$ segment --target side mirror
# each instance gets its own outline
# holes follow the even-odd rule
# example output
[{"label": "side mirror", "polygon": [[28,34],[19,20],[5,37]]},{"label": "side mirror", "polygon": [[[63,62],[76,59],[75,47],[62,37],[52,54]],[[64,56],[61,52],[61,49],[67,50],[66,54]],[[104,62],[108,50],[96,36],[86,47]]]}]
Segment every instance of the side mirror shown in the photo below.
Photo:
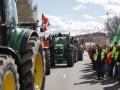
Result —
[{"label": "side mirror", "polygon": [[43,28],[40,28],[40,32],[44,32]]}]

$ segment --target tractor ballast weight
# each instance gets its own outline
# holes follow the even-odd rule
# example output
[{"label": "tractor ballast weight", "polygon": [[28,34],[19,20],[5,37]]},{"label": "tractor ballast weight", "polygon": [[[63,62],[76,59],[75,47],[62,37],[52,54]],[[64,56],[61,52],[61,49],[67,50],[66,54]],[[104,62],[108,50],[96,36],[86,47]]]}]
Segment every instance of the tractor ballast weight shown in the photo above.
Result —
[{"label": "tractor ballast weight", "polygon": [[73,52],[73,47],[70,43],[70,35],[69,34],[65,34],[57,33],[59,34],[50,35],[49,37],[50,41],[49,39],[50,43],[49,41],[50,45],[50,49],[51,61],[50,59],[51,63],[51,66],[55,66],[56,63],[62,63],[66,62],[67,64],[67,66],[72,67],[74,63],[73,58],[74,60],[73,54],[74,50]]},{"label": "tractor ballast weight", "polygon": [[44,83],[44,70],[43,57],[42,53],[40,53],[39,49],[41,48],[39,38],[37,33],[33,30],[18,27],[18,22],[16,6],[16,0],[0,0],[0,66],[1,64],[0,71],[0,90],[38,90],[38,89],[42,90]]}]

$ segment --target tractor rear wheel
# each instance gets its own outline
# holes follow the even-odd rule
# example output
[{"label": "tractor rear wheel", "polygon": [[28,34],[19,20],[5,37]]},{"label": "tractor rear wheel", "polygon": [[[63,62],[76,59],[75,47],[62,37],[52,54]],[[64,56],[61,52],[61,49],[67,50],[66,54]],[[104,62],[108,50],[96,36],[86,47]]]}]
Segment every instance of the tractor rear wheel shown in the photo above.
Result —
[{"label": "tractor rear wheel", "polygon": [[50,57],[50,67],[55,67],[55,63],[56,65],[55,60],[54,56],[55,58],[54,54],[49,53],[51,54]]},{"label": "tractor rear wheel", "polygon": [[40,45],[40,43],[37,37],[31,37],[28,42],[28,44],[26,48],[27,48],[25,52],[21,54],[21,62],[20,60],[21,68],[21,78],[22,78],[20,82],[21,82],[22,86],[21,85],[21,90],[41,90],[44,80],[44,70],[43,57],[42,53],[39,51]]},{"label": "tractor rear wheel", "polygon": [[46,75],[50,75],[50,50],[48,49],[46,50],[45,51],[45,57],[46,65],[45,63],[46,69],[45,75],[46,73]]},{"label": "tractor rear wheel", "polygon": [[73,53],[69,53],[67,59],[67,66],[69,67],[73,67],[74,63],[74,57]]},{"label": "tractor rear wheel", "polygon": [[0,55],[0,90],[19,90],[19,77],[17,71],[17,67],[14,62],[16,61],[14,60],[16,59],[12,58],[12,56],[8,55],[3,54],[5,55]]},{"label": "tractor rear wheel", "polygon": [[79,54],[78,59],[80,61],[84,60],[83,59],[83,53],[80,49],[78,53]]}]

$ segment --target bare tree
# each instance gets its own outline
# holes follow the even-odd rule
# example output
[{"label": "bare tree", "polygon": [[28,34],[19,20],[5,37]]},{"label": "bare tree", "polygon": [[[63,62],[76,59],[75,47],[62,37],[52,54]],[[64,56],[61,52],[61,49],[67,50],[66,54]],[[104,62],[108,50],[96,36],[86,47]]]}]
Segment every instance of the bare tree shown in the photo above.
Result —
[{"label": "bare tree", "polygon": [[115,16],[111,18],[108,18],[105,23],[105,27],[109,35],[111,36],[115,35],[118,29],[118,27],[120,23],[120,17],[116,16]]}]

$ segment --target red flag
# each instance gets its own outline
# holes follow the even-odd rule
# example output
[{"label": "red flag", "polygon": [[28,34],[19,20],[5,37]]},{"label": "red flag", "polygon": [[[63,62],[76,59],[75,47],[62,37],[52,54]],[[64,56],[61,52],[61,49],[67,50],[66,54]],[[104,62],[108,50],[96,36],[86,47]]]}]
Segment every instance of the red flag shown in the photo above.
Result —
[{"label": "red flag", "polygon": [[48,18],[43,15],[45,14],[42,14],[42,25],[41,32],[43,32],[47,31],[47,27],[50,25],[49,22]]},{"label": "red flag", "polygon": [[43,24],[42,27],[44,32],[47,31],[47,27],[46,24]]},{"label": "red flag", "polygon": [[42,22],[43,24],[47,24],[48,22],[48,18],[45,17],[43,13],[42,15]]}]

